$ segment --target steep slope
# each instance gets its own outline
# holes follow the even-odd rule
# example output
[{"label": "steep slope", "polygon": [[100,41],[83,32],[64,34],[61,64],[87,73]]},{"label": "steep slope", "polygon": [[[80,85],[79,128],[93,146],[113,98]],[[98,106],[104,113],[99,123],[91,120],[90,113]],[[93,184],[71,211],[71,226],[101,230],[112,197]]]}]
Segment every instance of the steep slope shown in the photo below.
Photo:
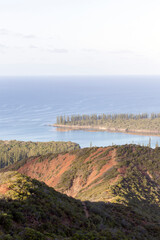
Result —
[{"label": "steep slope", "polygon": [[21,162],[10,167],[10,169],[17,170],[21,173],[44,182],[58,191],[81,200],[112,202],[113,203],[121,203],[127,206],[132,206],[136,212],[142,212],[146,218],[157,219],[158,222],[160,218],[160,210],[159,212],[160,201],[160,148],[152,149],[148,147],[144,147],[133,145],[126,145],[122,146],[115,146],[103,148],[87,148],[73,151],[68,153],[60,154],[49,154],[44,156],[28,159],[25,163]]},{"label": "steep slope", "polygon": [[99,240],[131,240],[135,239],[140,240],[159,240],[160,232],[160,226],[156,220],[152,221],[151,219],[144,218],[143,214],[138,213],[129,207],[119,204],[109,204],[101,202],[97,203],[86,202],[82,202],[69,197],[56,191],[45,184],[22,175],[15,171],[0,172],[0,239],[11,240],[44,240],[59,239],[86,240],[90,239]]},{"label": "steep slope", "polygon": [[[110,186],[113,179],[117,177],[118,173],[116,169],[117,162],[116,161],[116,148],[110,147],[105,148],[87,148],[67,153],[54,155],[49,153],[47,156],[43,156],[29,159],[25,164],[18,168],[19,172],[36,179],[43,181],[50,186],[63,193],[65,193],[70,196],[75,197],[81,192],[85,192],[95,186],[100,185],[104,179],[109,179],[106,186]],[[98,196],[98,198],[95,197],[91,199],[91,195],[89,200],[104,200],[103,197]],[[109,181],[110,177],[111,181]]]}]

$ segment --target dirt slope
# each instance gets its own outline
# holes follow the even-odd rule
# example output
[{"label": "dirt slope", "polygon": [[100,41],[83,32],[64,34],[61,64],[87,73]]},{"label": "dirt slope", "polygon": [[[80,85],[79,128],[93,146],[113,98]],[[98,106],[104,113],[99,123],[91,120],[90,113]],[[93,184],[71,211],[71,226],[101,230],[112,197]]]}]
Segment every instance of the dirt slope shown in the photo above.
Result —
[{"label": "dirt slope", "polygon": [[83,200],[113,202],[125,202],[126,205],[130,202],[138,202],[139,200],[152,202],[152,204],[159,204],[160,188],[160,148],[155,149],[133,145],[126,145],[122,146],[116,146],[101,148],[96,147],[80,149],[68,153],[60,154],[49,154],[45,156],[33,157],[24,162],[21,166],[15,169],[16,170],[23,174],[44,182],[58,191],[79,199]]},{"label": "dirt slope", "polygon": [[41,160],[39,157],[34,159],[33,160],[26,163],[26,164],[19,168],[18,172],[22,173],[32,178],[35,178],[41,181],[43,181],[48,185],[52,187],[55,187],[60,180],[62,174],[66,171],[67,171],[71,164],[75,159],[75,156],[73,155],[69,155],[69,153],[68,153],[64,155],[60,154],[56,157],[52,159],[49,159],[47,158],[42,161]]},{"label": "dirt slope", "polygon": [[[116,159],[116,149],[111,147],[104,148],[88,148],[77,151],[71,153],[61,154],[51,157],[41,159],[40,157],[27,161],[23,166],[18,169],[18,173],[19,172],[28,176],[32,178],[36,178],[37,180],[44,181],[48,185],[52,187],[61,192],[65,193],[70,196],[75,197],[81,192],[83,193],[90,189],[96,185],[102,183],[106,174],[117,164]],[[117,176],[114,177],[118,180]],[[111,180],[114,181],[114,179]]]}]

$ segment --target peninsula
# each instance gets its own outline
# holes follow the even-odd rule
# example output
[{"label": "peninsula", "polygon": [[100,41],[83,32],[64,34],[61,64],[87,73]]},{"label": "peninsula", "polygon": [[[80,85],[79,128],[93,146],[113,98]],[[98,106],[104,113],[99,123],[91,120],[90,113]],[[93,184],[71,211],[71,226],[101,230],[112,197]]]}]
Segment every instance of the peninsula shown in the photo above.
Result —
[{"label": "peninsula", "polygon": [[95,114],[89,115],[81,115],[63,116],[59,116],[57,117],[57,121],[53,126],[63,131],[70,130],[76,130],[97,131],[119,132],[141,135],[160,135],[160,113],[156,114],[156,113],[149,114],[145,113],[141,113],[143,114],[103,114],[99,115]]}]

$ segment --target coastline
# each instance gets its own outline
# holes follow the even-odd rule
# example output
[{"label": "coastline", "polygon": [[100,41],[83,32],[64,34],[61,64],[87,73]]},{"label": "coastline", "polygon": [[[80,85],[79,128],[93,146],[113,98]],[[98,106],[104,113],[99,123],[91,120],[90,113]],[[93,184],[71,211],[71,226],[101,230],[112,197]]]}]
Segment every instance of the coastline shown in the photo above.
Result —
[{"label": "coastline", "polygon": [[81,130],[96,132],[98,131],[107,132],[115,132],[128,134],[135,135],[153,136],[160,136],[160,131],[150,130],[138,129],[132,129],[114,128],[108,128],[101,126],[92,126],[88,125],[84,126],[72,125],[54,124],[50,124],[49,126],[56,127],[58,131],[64,131]]}]

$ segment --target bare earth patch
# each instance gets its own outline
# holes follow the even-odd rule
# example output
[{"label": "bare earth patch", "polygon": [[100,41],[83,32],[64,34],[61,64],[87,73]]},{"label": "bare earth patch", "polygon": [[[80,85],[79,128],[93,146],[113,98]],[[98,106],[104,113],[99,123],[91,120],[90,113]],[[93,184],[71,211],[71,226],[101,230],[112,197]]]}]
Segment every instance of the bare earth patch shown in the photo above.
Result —
[{"label": "bare earth patch", "polygon": [[8,192],[9,188],[8,189],[8,184],[4,184],[0,185],[0,194],[6,194]]},{"label": "bare earth patch", "polygon": [[[117,165],[116,158],[116,149],[109,147],[104,148],[100,147],[102,148],[98,148],[85,159],[84,160],[84,165],[91,161],[89,164],[89,170],[85,170],[90,172],[86,179],[84,176],[86,172],[77,171],[76,177],[73,179],[72,186],[67,190],[56,188],[61,181],[62,176],[65,172],[69,170],[74,161],[78,161],[78,157],[76,160],[76,155],[67,153],[65,154],[60,154],[52,159],[45,159],[41,161],[41,158],[36,158],[28,162],[21,167],[18,171],[19,172],[26,175],[36,179],[44,182],[51,187],[70,196],[75,197],[81,190],[85,192],[86,190],[91,188],[102,183],[103,179],[103,175],[114,166]],[[115,184],[124,170],[120,169],[119,170],[120,175],[115,178],[110,180],[109,184]],[[101,169],[97,166],[102,163]],[[108,153],[105,151],[109,150]]]},{"label": "bare earth patch", "polygon": [[75,159],[75,155],[70,155],[69,153],[63,154],[65,155],[59,154],[56,158],[50,159],[52,160],[45,159],[41,162],[39,162],[39,158],[37,158],[27,163],[21,167],[18,171],[19,172],[28,176],[32,178],[36,178],[38,180],[43,181],[48,185],[52,187],[55,187],[58,183],[63,173],[68,170],[71,164]]}]

